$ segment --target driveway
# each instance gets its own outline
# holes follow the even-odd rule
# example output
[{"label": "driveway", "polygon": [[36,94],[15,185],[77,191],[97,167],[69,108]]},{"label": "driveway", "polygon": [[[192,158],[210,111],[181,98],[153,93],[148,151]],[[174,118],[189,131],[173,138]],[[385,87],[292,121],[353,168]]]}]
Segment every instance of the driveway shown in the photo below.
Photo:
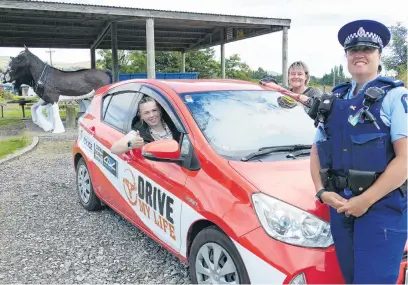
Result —
[{"label": "driveway", "polygon": [[75,174],[72,164],[71,153],[72,141],[41,140],[35,150],[15,160],[0,165],[0,283],[61,283],[172,283],[185,284],[190,282],[187,266],[107,207],[98,212],[88,212],[79,204],[76,191]]}]

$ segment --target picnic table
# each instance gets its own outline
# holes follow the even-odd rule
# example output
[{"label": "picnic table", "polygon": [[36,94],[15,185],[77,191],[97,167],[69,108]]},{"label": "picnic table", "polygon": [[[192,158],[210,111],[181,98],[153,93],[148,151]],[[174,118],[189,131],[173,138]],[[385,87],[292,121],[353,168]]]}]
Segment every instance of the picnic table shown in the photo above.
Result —
[{"label": "picnic table", "polygon": [[22,108],[23,118],[25,118],[25,105],[29,103],[33,103],[37,102],[34,100],[21,99],[17,100],[14,100],[6,102],[8,103],[15,104],[19,104]]}]

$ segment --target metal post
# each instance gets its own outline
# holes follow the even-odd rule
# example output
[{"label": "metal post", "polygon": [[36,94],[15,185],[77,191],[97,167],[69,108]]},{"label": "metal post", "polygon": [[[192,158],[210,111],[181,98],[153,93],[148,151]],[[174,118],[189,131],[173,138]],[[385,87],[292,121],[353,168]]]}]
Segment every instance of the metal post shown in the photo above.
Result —
[{"label": "metal post", "polygon": [[148,18],[150,19],[146,19],[146,32],[147,60],[147,77],[150,78],[156,78],[155,69],[155,51],[154,30],[154,19],[152,18]]},{"label": "metal post", "polygon": [[111,37],[112,57],[112,61],[113,67],[112,65],[113,75],[113,82],[118,82],[118,77],[119,79],[118,72],[119,74],[118,65],[118,55],[117,36],[117,22],[112,22],[111,27]]},{"label": "metal post", "polygon": [[288,42],[288,27],[283,27],[283,31],[282,48],[282,83],[284,86],[288,86]]},{"label": "metal post", "polygon": [[221,47],[220,45],[221,51],[221,78],[225,79],[226,75],[225,68],[225,31],[224,33],[225,29],[223,27],[220,31],[221,41]]},{"label": "metal post", "polygon": [[52,53],[56,51],[55,50],[51,50],[51,48],[49,48],[49,50],[45,52],[50,54],[50,66],[53,66],[52,61]]},{"label": "metal post", "polygon": [[185,51],[182,51],[182,69],[181,67],[183,74],[185,71],[185,64],[186,56]]},{"label": "metal post", "polygon": [[91,69],[95,69],[96,65],[96,57],[95,48],[92,48],[91,51]]}]

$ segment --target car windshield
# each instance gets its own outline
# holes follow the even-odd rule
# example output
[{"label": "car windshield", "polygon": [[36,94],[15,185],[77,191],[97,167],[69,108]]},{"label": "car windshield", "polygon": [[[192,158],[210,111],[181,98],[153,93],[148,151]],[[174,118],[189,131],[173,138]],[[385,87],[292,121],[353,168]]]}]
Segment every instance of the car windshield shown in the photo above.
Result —
[{"label": "car windshield", "polygon": [[277,92],[264,90],[252,91],[217,91],[197,93],[181,94],[181,96],[201,130],[215,151],[221,155],[232,157],[240,157],[258,150],[263,147],[268,147],[301,144],[309,145],[313,143],[313,139],[316,131],[312,120],[307,114],[302,104],[296,103],[289,107],[281,102],[290,102],[287,97]]}]

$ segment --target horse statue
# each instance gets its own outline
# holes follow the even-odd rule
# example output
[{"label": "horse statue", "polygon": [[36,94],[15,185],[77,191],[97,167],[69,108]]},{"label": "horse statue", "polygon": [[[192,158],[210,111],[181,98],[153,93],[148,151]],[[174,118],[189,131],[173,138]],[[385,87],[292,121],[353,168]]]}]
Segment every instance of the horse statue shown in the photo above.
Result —
[{"label": "horse statue", "polygon": [[[35,84],[34,78],[32,76],[31,72],[27,69],[16,70],[13,76],[12,80],[9,73],[11,71],[5,68],[4,73],[1,74],[2,82],[9,82],[15,80],[13,85],[15,93],[18,93],[22,97],[22,91],[20,87],[24,84],[34,88]],[[39,106],[46,103],[39,101],[31,107],[31,111],[32,117],[33,122],[39,125],[37,118],[36,112]],[[54,125],[54,120],[52,116],[52,105],[48,103],[46,111],[47,115],[47,119],[50,123]],[[80,106],[86,111],[86,105],[84,108],[82,102],[87,99],[79,101]]]},{"label": "horse statue", "polygon": [[[46,131],[53,131],[53,133],[59,133],[66,132],[60,117],[58,102],[62,101],[81,100],[93,97],[96,90],[103,86],[110,84],[112,81],[112,76],[110,72],[93,69],[83,69],[75,71],[63,71],[50,66],[44,62],[32,53],[26,48],[15,58],[12,57],[8,67],[5,73],[5,81],[20,84],[26,84],[32,87],[34,91],[41,99],[31,107],[32,111],[32,118],[34,122]],[[44,106],[51,107],[49,111],[49,118],[51,118],[51,122],[44,117],[43,110]]]}]

